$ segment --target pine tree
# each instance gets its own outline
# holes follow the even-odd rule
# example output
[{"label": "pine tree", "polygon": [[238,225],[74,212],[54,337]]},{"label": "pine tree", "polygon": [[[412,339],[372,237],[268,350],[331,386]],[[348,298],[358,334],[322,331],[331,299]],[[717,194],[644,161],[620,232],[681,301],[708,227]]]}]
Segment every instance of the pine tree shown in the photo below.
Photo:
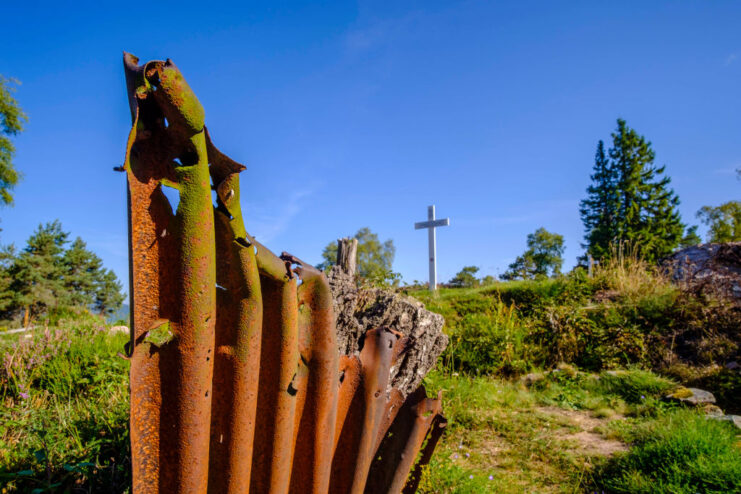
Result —
[{"label": "pine tree", "polygon": [[595,165],[595,172],[592,178],[595,183],[588,190],[589,197],[583,202],[581,212],[586,232],[587,252],[597,259],[604,257],[618,244],[628,244],[648,261],[654,261],[669,254],[683,239],[684,227],[677,209],[679,200],[673,190],[669,188],[670,178],[664,175],[666,167],[654,165],[655,154],[651,147],[651,143],[627,126],[625,120],[617,119],[618,128],[612,135],[613,144],[608,152],[609,160],[600,157],[600,147]]},{"label": "pine tree", "polygon": [[58,298],[63,298],[64,288],[63,278],[64,272],[63,258],[64,246],[67,241],[68,234],[62,231],[60,222],[56,220],[45,225],[40,225],[34,233],[28,240],[25,248],[17,257],[13,265],[10,269],[10,274],[13,280],[12,287],[16,297],[16,304],[24,310],[24,324],[28,324],[30,320],[52,307],[57,307],[62,301]]},{"label": "pine tree", "polygon": [[100,270],[100,275],[97,280],[94,300],[93,305],[96,311],[102,315],[110,315],[116,312],[121,306],[125,296],[121,291],[122,287],[114,272],[107,269]]},{"label": "pine tree", "polygon": [[94,253],[88,250],[86,244],[79,237],[65,250],[69,234],[63,231],[59,220],[39,226],[29,239],[25,248],[16,256],[11,245],[0,251],[0,314],[4,318],[9,318],[22,311],[25,324],[52,308],[74,307],[94,310],[102,315],[108,315],[119,309],[125,296],[121,293],[121,285],[114,273],[104,267],[101,259]]},{"label": "pine tree", "polygon": [[64,271],[64,287],[67,296],[65,302],[69,305],[83,307],[91,305],[95,297],[99,272],[102,268],[102,262],[99,257],[87,249],[84,241],[79,236],[65,252],[63,257]]}]

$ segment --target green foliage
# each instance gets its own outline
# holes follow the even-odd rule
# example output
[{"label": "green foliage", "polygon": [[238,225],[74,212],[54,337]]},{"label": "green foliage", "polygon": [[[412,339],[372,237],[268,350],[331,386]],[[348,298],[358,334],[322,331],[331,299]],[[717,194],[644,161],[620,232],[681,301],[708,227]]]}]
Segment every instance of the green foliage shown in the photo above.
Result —
[{"label": "green foliage", "polygon": [[527,236],[527,250],[513,262],[502,276],[504,280],[527,279],[540,278],[559,275],[563,263],[564,243],[563,236],[555,233],[550,233],[542,227]]},{"label": "green foliage", "polygon": [[15,150],[11,137],[15,136],[23,130],[23,124],[27,121],[27,117],[23,112],[13,95],[18,81],[0,76],[0,201],[7,205],[13,202],[11,191],[21,177],[14,167],[12,160]]},{"label": "green foliage", "polygon": [[[468,289],[443,289],[435,296],[421,290],[410,293],[425,303],[427,308],[444,316],[450,343],[444,354],[444,362],[450,370],[508,375],[522,373],[533,367],[551,367],[561,362],[572,363],[584,369],[595,371],[637,364],[647,368],[662,368],[679,358],[694,365],[706,365],[733,360],[740,346],[741,308],[701,295],[681,291],[654,267],[635,257],[617,253],[604,260],[589,278],[580,268],[555,279],[515,281]],[[732,382],[728,390],[736,389]]]},{"label": "green foliage", "polygon": [[679,411],[671,414],[659,415],[656,419],[639,424],[623,432],[624,438],[634,444],[630,451],[612,458],[595,476],[596,486],[617,493],[669,493],[674,494],[719,493],[741,492],[741,451],[736,443],[735,434],[731,425],[712,420],[694,411]]},{"label": "green foliage", "polygon": [[17,255],[12,247],[4,249],[0,256],[0,309],[7,319],[22,311],[30,321],[44,314],[49,315],[66,307],[92,308],[101,314],[111,314],[120,307],[124,297],[121,293],[121,285],[113,272],[103,267],[102,262],[93,252],[89,251],[81,239],[77,238],[67,250],[65,247],[69,234],[63,231],[60,221],[56,220],[40,226],[28,240],[25,248]]},{"label": "green foliage", "polygon": [[617,188],[618,182],[617,168],[606,157],[604,146],[604,142],[600,140],[597,147],[593,172],[591,176],[592,183],[587,189],[588,197],[580,202],[580,212],[586,232],[584,246],[592,256],[599,259],[605,254],[605,248],[611,244],[619,235],[617,219],[620,202],[619,192]]},{"label": "green foliage", "polygon": [[462,270],[457,273],[454,278],[451,279],[449,283],[452,287],[469,288],[479,285],[480,282],[476,276],[479,270],[479,268],[475,266],[465,266]]},{"label": "green foliage", "polygon": [[128,362],[117,355],[127,340],[127,334],[111,334],[98,318],[82,314],[71,320],[61,321],[58,327],[33,331],[31,340],[18,335],[0,337],[0,395],[3,405],[0,409],[0,483],[10,492],[129,492],[131,481],[128,423]]},{"label": "green foliage", "polygon": [[[366,282],[376,285],[397,285],[400,279],[400,275],[392,271],[393,262],[395,255],[395,248],[391,238],[381,243],[377,234],[372,232],[369,228],[365,227],[358,230],[354,236],[358,240],[357,255],[357,274]],[[323,262],[317,265],[318,269],[327,271],[337,262],[337,242],[331,242],[324,249],[322,253]]]},{"label": "green foliage", "polygon": [[604,144],[599,141],[591,184],[587,191],[587,198],[581,202],[581,216],[586,230],[585,239],[588,254],[599,260],[610,255],[615,244],[629,244],[635,246],[645,259],[652,262],[669,254],[682,241],[684,228],[677,210],[679,199],[669,187],[670,179],[664,175],[665,166],[654,166],[655,155],[650,143],[626,125],[624,120],[618,118],[616,131],[612,135],[612,146],[605,157]]},{"label": "green foliage", "polygon": [[704,206],[698,211],[697,216],[705,224],[709,227],[708,236],[708,242],[732,242],[741,241],[741,202],[737,201],[729,201],[716,207]]},{"label": "green foliage", "polygon": [[697,233],[698,225],[694,225],[686,228],[684,236],[680,242],[679,247],[684,248],[701,244],[702,242],[701,238]]}]

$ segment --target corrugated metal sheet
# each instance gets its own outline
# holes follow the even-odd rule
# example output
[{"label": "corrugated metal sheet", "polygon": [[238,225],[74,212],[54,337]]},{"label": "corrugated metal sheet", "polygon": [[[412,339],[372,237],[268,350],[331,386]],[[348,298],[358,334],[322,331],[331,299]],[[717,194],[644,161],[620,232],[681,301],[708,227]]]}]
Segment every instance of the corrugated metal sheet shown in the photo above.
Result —
[{"label": "corrugated metal sheet", "polygon": [[[287,253],[277,256],[246,234],[240,204],[239,173],[245,168],[216,149],[204,124],[204,110],[172,61],[153,61],[140,66],[137,58],[125,53],[124,63],[133,124],[128,141],[124,167],[128,181],[132,324],[128,353],[131,359],[131,432],[134,493],[358,493],[413,492],[445,423],[441,415],[440,399],[427,399],[423,387],[404,400],[398,390],[387,391],[390,370],[404,350],[406,338],[383,327],[366,332],[360,356],[338,356],[330,289],[322,273]],[[170,187],[180,195],[175,212],[161,188]]]}]

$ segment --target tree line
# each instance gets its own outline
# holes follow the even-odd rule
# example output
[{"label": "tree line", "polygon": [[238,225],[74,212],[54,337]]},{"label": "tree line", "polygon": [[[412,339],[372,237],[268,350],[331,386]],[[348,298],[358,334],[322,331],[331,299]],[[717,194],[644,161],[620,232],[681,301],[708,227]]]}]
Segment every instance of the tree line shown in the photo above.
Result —
[{"label": "tree line", "polygon": [[104,267],[101,259],[89,249],[80,237],[69,243],[69,232],[63,232],[60,221],[56,220],[39,226],[29,238],[24,248],[18,251],[13,245],[3,247],[0,253],[0,320],[22,320],[24,325],[28,325],[40,316],[69,308],[84,308],[105,316],[111,315],[120,308],[123,301],[122,286],[114,272]]},{"label": "tree line", "polygon": [[[0,247],[0,320],[19,320],[26,326],[41,316],[71,308],[83,308],[105,316],[110,315],[120,308],[124,299],[121,285],[114,272],[104,267],[100,258],[88,249],[84,241],[78,237],[70,243],[68,232],[63,231],[60,221],[56,220],[39,226],[27,241],[25,247],[18,251],[14,245]],[[15,150],[12,139],[22,131],[27,118],[13,94],[19,81],[0,76],[0,204],[13,205],[12,191],[22,177],[13,164]]]},{"label": "tree line", "polygon": [[[655,154],[650,142],[627,125],[626,120],[618,119],[616,130],[611,134],[612,145],[606,150],[604,141],[600,140],[597,145],[591,183],[587,189],[587,197],[580,202],[580,214],[585,230],[583,247],[585,252],[579,260],[581,265],[605,260],[626,247],[648,262],[657,262],[679,248],[700,244],[702,240],[697,233],[697,225],[684,225],[678,210],[679,198],[670,187],[671,180],[666,174],[666,167],[655,165]],[[564,241],[562,235],[540,228],[527,236],[527,249],[511,263],[501,276],[504,280],[541,278],[559,275],[563,264]],[[707,241],[714,243],[741,241],[741,201],[729,201],[717,206],[703,206],[695,216],[708,227]],[[451,286],[474,286],[487,281],[476,279],[477,266],[465,266],[450,282]],[[736,173],[741,180],[741,169]]]}]

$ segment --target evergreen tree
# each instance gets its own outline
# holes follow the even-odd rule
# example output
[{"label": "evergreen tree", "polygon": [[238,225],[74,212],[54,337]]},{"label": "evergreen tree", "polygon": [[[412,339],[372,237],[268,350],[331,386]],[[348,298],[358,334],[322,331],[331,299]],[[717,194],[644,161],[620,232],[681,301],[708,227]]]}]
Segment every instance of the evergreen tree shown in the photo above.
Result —
[{"label": "evergreen tree", "polygon": [[30,320],[44,312],[49,308],[58,306],[64,291],[64,276],[63,253],[68,234],[62,231],[60,222],[56,220],[45,225],[40,225],[34,233],[28,240],[25,248],[17,257],[9,272],[13,280],[12,287],[16,297],[16,305],[24,309],[24,324],[28,324]]},{"label": "evergreen tree", "polygon": [[64,253],[63,259],[64,271],[64,304],[70,306],[92,308],[101,315],[105,315],[115,312],[120,306],[123,301],[124,297],[121,293],[122,286],[113,272],[104,268],[102,261],[96,254],[88,250],[84,241],[78,237]]},{"label": "evergreen tree", "polygon": [[666,167],[654,165],[655,154],[649,141],[627,126],[625,120],[617,119],[618,128],[612,135],[613,142],[606,159],[599,145],[593,178],[594,183],[588,190],[588,198],[582,202],[581,213],[586,232],[587,252],[597,259],[607,256],[616,245],[625,243],[630,245],[648,261],[653,261],[669,254],[683,239],[684,227],[677,209],[679,200],[673,190],[669,188],[670,178],[664,175]]},{"label": "evergreen tree", "polygon": [[98,256],[88,250],[84,241],[78,237],[64,253],[63,259],[64,269],[64,288],[68,295],[66,301],[69,305],[78,306],[86,306],[92,303],[96,289],[96,283],[99,271],[102,269],[102,262]]},{"label": "evergreen tree", "polygon": [[604,143],[601,139],[598,144],[595,159],[594,171],[591,177],[593,184],[587,188],[588,197],[580,202],[580,213],[586,230],[585,241],[583,245],[593,257],[598,259],[609,253],[609,246],[613,240],[618,237],[617,224],[616,220],[619,203],[617,184],[618,179],[616,169],[605,156]]},{"label": "evergreen tree", "polygon": [[59,220],[39,226],[29,239],[25,248],[16,256],[12,246],[0,249],[0,314],[5,320],[22,311],[25,324],[52,308],[71,307],[93,309],[102,315],[110,314],[119,309],[124,298],[121,285],[113,272],[104,268],[101,259],[87,248],[85,242],[78,237],[66,251],[65,246],[69,234],[63,231]]},{"label": "evergreen tree", "polygon": [[462,270],[457,273],[454,278],[450,280],[449,284],[454,287],[468,288],[480,285],[479,284],[479,280],[476,276],[479,270],[479,268],[475,266],[464,266]]},{"label": "evergreen tree", "polygon": [[684,236],[680,242],[679,248],[684,248],[701,244],[702,242],[700,237],[697,233],[698,225],[688,226]]},{"label": "evergreen tree", "polygon": [[114,313],[120,308],[125,296],[121,291],[122,287],[114,272],[107,269],[100,270],[100,275],[97,280],[93,306],[99,314],[108,316]]}]

